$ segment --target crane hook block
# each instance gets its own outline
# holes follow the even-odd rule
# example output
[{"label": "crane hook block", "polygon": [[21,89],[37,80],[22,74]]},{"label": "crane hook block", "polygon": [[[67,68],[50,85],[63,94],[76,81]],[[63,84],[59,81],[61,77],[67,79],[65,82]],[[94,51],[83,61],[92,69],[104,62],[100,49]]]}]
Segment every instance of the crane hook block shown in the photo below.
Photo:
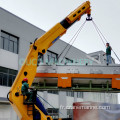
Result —
[{"label": "crane hook block", "polygon": [[86,20],[87,21],[92,21],[92,19],[91,14],[88,14]]}]

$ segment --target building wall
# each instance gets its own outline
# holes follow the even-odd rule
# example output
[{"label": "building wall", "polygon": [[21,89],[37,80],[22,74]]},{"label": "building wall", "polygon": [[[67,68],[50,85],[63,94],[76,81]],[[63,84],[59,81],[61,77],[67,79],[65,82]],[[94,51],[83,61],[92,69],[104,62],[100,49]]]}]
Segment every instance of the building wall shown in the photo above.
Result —
[{"label": "building wall", "polygon": [[[106,55],[103,55],[106,53],[103,51],[96,51],[98,52],[94,52],[89,54],[88,55],[96,59],[97,60],[102,64],[106,64]],[[115,64],[115,59],[114,58],[110,59],[112,60],[112,64]]]},{"label": "building wall", "polygon": [[[33,41],[44,33],[44,31],[38,28],[23,20],[10,13],[6,11],[1,8],[0,9],[0,14],[1,18],[0,23],[0,30],[3,30],[16,36],[19,37],[19,49],[18,60],[20,60],[16,62],[20,63],[18,62],[22,59],[26,59],[25,58],[29,50],[30,42],[34,42]],[[20,64],[17,64],[17,65],[19,69],[21,65]],[[8,63],[10,63],[9,61]]]},{"label": "building wall", "polygon": [[0,66],[7,67],[5,68],[10,68],[16,70],[18,70],[18,55],[8,51],[1,49],[0,50]]},{"label": "building wall", "polygon": [[0,97],[6,98],[8,93],[10,89],[10,87],[2,86],[0,86]]},{"label": "building wall", "polygon": [[[68,52],[68,50],[70,46],[71,45],[69,45],[66,43],[63,41],[59,40],[54,44],[52,44],[54,45],[47,50],[49,50],[58,54],[59,56],[62,52],[62,54],[59,58],[60,62],[63,58],[64,57],[68,58],[74,61],[78,61],[82,60],[86,61],[89,60],[87,61],[91,60],[92,62],[92,64],[98,64],[96,60],[91,58],[90,56],[88,57],[86,53],[72,46]],[[68,46],[65,50],[63,49],[67,46],[68,45]],[[67,51],[67,55],[65,57],[65,55]],[[64,52],[62,51],[64,50]]]},{"label": "building wall", "polygon": [[116,104],[114,103],[118,104],[118,95],[115,93],[99,93],[93,92],[95,93],[91,92],[84,92],[84,96],[83,101],[88,101],[99,102],[103,103],[101,102]]},{"label": "building wall", "polygon": [[19,120],[19,119],[11,106],[12,105],[5,104],[1,104],[0,102],[0,120]]}]

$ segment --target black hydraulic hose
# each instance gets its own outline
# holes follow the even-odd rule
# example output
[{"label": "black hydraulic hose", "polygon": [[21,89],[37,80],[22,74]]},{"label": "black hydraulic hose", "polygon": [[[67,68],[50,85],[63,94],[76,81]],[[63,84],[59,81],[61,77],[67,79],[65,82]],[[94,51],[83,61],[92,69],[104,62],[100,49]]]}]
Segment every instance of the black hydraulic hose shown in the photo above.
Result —
[{"label": "black hydraulic hose", "polygon": [[9,95],[11,92],[11,91],[7,94],[7,98],[10,103],[13,104],[13,102],[9,99]]}]

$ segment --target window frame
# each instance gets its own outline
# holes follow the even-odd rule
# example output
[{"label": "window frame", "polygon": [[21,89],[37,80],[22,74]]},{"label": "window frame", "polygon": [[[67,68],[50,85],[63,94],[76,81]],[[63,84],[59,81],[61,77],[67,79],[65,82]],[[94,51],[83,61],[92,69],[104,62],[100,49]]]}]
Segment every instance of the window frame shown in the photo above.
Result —
[{"label": "window frame", "polygon": [[[52,118],[54,119],[58,119],[59,117],[59,108],[47,108],[47,111]],[[54,111],[55,111],[55,112],[54,113]]]},{"label": "window frame", "polygon": [[[19,71],[7,68],[0,66],[0,76],[1,74],[0,79],[2,78],[1,82],[2,81],[0,84],[0,86],[4,86],[11,87],[13,83],[18,72]],[[12,78],[12,82],[10,86],[9,81],[10,83],[9,79],[10,81],[10,75]],[[7,77],[6,81],[3,80],[5,75],[7,76]],[[17,73],[13,73],[13,74],[9,72],[13,71]],[[4,69],[3,71],[1,70]],[[5,72],[5,70],[6,70],[6,71]],[[5,84],[4,85],[4,83],[5,83]]]},{"label": "window frame", "polygon": [[67,91],[66,94],[66,96],[73,97],[74,97],[74,92],[70,91]]},{"label": "window frame", "polygon": [[58,91],[50,90],[49,89],[48,94],[54,94],[58,95],[60,93]]},{"label": "window frame", "polygon": [[83,98],[84,96],[83,92],[77,92],[77,98]]},{"label": "window frame", "polygon": [[[1,45],[1,48],[5,50],[9,51],[16,54],[19,54],[19,37],[16,36],[3,30],[1,30],[1,40],[3,43],[3,45]],[[5,39],[8,40],[8,44],[7,49],[5,47]],[[12,40],[13,45],[12,49],[13,51],[10,50],[10,43]],[[8,38],[3,36],[2,35],[3,32],[4,34],[8,35]],[[17,46],[17,52],[15,49],[15,42]],[[15,38],[17,41],[11,39],[11,37]]]},{"label": "window frame", "polygon": [[[73,60],[69,58],[65,57],[65,63],[69,63],[73,63]],[[69,61],[70,62],[68,62],[68,61]]]},{"label": "window frame", "polygon": [[[51,62],[56,63],[57,61],[58,54],[54,52],[52,52],[53,51],[47,50],[47,59],[49,64],[50,63],[52,59],[55,59]],[[55,55],[55,57],[51,55]],[[53,58],[51,59],[51,58]],[[55,57],[56,57],[56,58]]]}]

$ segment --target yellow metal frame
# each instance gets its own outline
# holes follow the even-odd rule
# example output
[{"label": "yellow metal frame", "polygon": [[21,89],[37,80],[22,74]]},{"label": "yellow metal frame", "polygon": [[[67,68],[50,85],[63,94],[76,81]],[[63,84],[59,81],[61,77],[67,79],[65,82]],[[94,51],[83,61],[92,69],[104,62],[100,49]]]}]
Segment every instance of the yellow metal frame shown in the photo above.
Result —
[{"label": "yellow metal frame", "polygon": [[[65,35],[67,28],[66,30],[65,26],[60,23],[58,23],[51,29],[47,32],[41,37],[36,40],[35,43],[31,44],[30,49],[25,61],[18,74],[10,90],[9,98],[12,103],[14,104],[11,104],[14,109],[18,115],[21,120],[33,120],[33,116],[28,116],[27,113],[27,106],[23,104],[23,96],[21,95],[21,91],[22,81],[25,77],[28,78],[28,83],[30,87],[32,83],[36,74],[37,65],[38,53],[40,53],[45,54],[45,53],[50,46],[53,45],[57,38],[61,37],[64,33]],[[74,11],[65,18],[65,19],[68,23],[67,22],[68,26],[70,26],[77,20],[79,20],[82,15],[88,13],[86,14],[90,14],[90,2],[88,1],[84,3]],[[47,116],[45,115],[36,107],[40,112],[41,114],[42,119],[40,120],[47,120]],[[19,96],[14,95],[17,93],[19,93]],[[81,11],[80,13],[77,11]],[[73,15],[76,14],[76,16]],[[52,120],[52,118],[50,119]]]}]

